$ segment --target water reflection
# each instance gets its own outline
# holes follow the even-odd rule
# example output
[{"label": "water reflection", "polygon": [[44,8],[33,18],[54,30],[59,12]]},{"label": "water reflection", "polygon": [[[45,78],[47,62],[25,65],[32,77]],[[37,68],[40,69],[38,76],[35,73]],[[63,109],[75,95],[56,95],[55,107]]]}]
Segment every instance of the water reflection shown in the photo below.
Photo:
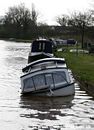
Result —
[{"label": "water reflection", "polygon": [[62,113],[61,114],[61,109],[70,108],[71,108],[73,104],[72,101],[74,97],[74,96],[63,97],[51,98],[47,97],[49,98],[45,97],[31,97],[33,96],[25,97],[21,96],[20,107],[26,109],[31,110],[31,113],[28,114],[24,113],[20,115],[21,117],[32,118],[37,118],[41,120],[47,119],[52,120],[57,120],[57,115],[60,116],[66,116],[66,114]]}]

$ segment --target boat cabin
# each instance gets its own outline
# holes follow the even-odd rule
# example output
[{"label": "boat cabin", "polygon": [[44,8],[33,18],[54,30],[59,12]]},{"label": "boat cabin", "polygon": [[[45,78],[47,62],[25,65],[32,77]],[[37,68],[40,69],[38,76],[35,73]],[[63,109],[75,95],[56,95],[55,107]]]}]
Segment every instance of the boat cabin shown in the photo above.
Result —
[{"label": "boat cabin", "polygon": [[31,45],[31,52],[39,52],[52,53],[52,42],[48,40],[37,40],[33,41],[33,43]]},{"label": "boat cabin", "polygon": [[53,57],[53,42],[49,40],[41,39],[43,40],[37,40],[33,41],[31,45],[31,49],[28,57],[28,63],[31,63],[32,62],[40,59]]}]

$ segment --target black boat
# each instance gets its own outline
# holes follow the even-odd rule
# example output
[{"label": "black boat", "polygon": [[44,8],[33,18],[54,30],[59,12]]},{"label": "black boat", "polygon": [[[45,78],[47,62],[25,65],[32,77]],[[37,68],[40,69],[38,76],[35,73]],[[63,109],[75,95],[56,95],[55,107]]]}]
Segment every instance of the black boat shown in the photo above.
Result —
[{"label": "black boat", "polygon": [[28,63],[30,63],[37,60],[45,58],[52,58],[53,56],[53,42],[49,40],[45,39],[36,39],[38,40],[34,40],[31,45],[31,49],[29,53],[28,59]]}]

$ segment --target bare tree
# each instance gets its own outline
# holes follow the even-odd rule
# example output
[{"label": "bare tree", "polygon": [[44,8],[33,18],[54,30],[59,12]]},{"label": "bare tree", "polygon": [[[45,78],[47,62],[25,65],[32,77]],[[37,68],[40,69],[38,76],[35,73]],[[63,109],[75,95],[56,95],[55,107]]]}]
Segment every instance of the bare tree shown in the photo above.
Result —
[{"label": "bare tree", "polygon": [[69,25],[79,28],[81,33],[82,45],[82,49],[84,46],[84,41],[85,31],[86,27],[93,25],[92,24],[92,19],[93,21],[92,14],[89,10],[88,12],[83,12],[85,13],[80,12],[76,13],[78,12],[74,12],[71,16],[70,20],[69,21]]},{"label": "bare tree", "polygon": [[38,12],[35,10],[35,7],[33,3],[32,4],[32,9],[31,16],[33,24],[37,25]]},{"label": "bare tree", "polygon": [[10,7],[8,12],[6,13],[5,18],[6,21],[12,24],[19,24],[19,26],[23,26],[25,24],[23,23],[27,21],[28,22],[29,21],[31,17],[30,12],[27,8],[25,8],[24,4],[22,4],[17,7],[13,6],[15,7]]},{"label": "bare tree", "polygon": [[16,31],[18,36],[20,33],[22,36],[22,32],[20,31],[22,31],[26,32],[28,28],[28,26],[31,20],[31,16],[30,11],[26,8],[25,8],[24,4],[22,4],[17,7],[13,6],[15,7],[10,7],[8,12],[6,14],[4,18],[4,23],[7,29],[8,28],[11,32],[11,28],[13,31],[13,27]]},{"label": "bare tree", "polygon": [[[11,6],[6,14],[5,13],[4,20],[4,24],[7,31],[6,31],[7,33],[10,29],[10,36],[13,36],[17,38],[25,38],[31,35],[34,37],[36,37],[37,33],[37,22],[38,14],[36,10],[35,9],[34,4],[32,4],[32,11],[28,11],[30,10],[26,8],[24,4],[20,4],[20,5],[12,7]],[[13,33],[14,31],[14,35]]]},{"label": "bare tree", "polygon": [[69,26],[78,28],[80,31],[82,43],[82,49],[84,45],[84,39],[85,31],[86,27],[87,27],[93,24],[92,21],[93,19],[92,14],[94,14],[94,13],[93,13],[90,11],[86,12],[81,13],[83,12],[77,12],[79,13],[75,12],[69,16],[67,15],[62,15],[61,17],[57,17],[56,22],[57,20],[57,24],[58,23],[62,26],[68,26],[69,28]]},{"label": "bare tree", "polygon": [[69,17],[68,15],[62,15],[60,18],[59,15],[56,19],[57,23],[61,26],[67,26],[68,25]]}]

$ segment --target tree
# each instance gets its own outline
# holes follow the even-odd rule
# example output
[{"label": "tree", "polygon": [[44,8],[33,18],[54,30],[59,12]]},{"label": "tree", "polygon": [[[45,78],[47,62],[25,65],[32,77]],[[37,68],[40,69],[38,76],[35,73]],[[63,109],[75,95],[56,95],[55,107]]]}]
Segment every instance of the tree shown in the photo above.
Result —
[{"label": "tree", "polygon": [[85,30],[87,27],[92,25],[92,19],[93,21],[92,17],[92,13],[89,11],[87,12],[83,12],[85,13],[80,12],[76,13],[78,12],[75,12],[72,14],[68,24],[75,27],[79,28],[81,33],[81,37],[82,41],[81,39],[82,43],[82,49],[84,46],[84,42]]},{"label": "tree", "polygon": [[68,15],[62,15],[60,18],[59,15],[56,19],[57,23],[61,26],[67,26],[68,25],[69,17]]},{"label": "tree", "polygon": [[32,5],[32,9],[31,16],[33,24],[37,25],[38,12],[35,10],[35,7],[33,3]]},{"label": "tree", "polygon": [[13,33],[13,32],[16,33],[16,37],[18,38],[21,37],[22,34],[25,36],[23,32],[25,32],[25,35],[28,29],[28,27],[31,21],[31,16],[30,11],[26,8],[25,8],[24,4],[22,4],[17,7],[13,6],[15,7],[10,7],[8,12],[6,14],[4,18],[4,23],[7,30],[8,32],[10,29],[10,33],[14,34]]},{"label": "tree", "polygon": [[36,38],[38,37],[38,33],[37,20],[39,14],[38,13],[35,9],[35,7],[33,3],[32,5],[31,18],[31,29],[32,33],[31,31],[33,37]]},{"label": "tree", "polygon": [[83,49],[84,45],[84,42],[85,30],[87,27],[92,25],[93,23],[92,24],[93,20],[92,14],[94,14],[90,11],[86,12],[81,13],[83,12],[77,12],[79,13],[75,12],[69,16],[67,15],[62,15],[61,17],[57,17],[57,24],[58,22],[61,26],[65,27],[63,26],[67,27],[65,26],[69,27],[72,27],[80,30],[81,37],[82,47]]}]

